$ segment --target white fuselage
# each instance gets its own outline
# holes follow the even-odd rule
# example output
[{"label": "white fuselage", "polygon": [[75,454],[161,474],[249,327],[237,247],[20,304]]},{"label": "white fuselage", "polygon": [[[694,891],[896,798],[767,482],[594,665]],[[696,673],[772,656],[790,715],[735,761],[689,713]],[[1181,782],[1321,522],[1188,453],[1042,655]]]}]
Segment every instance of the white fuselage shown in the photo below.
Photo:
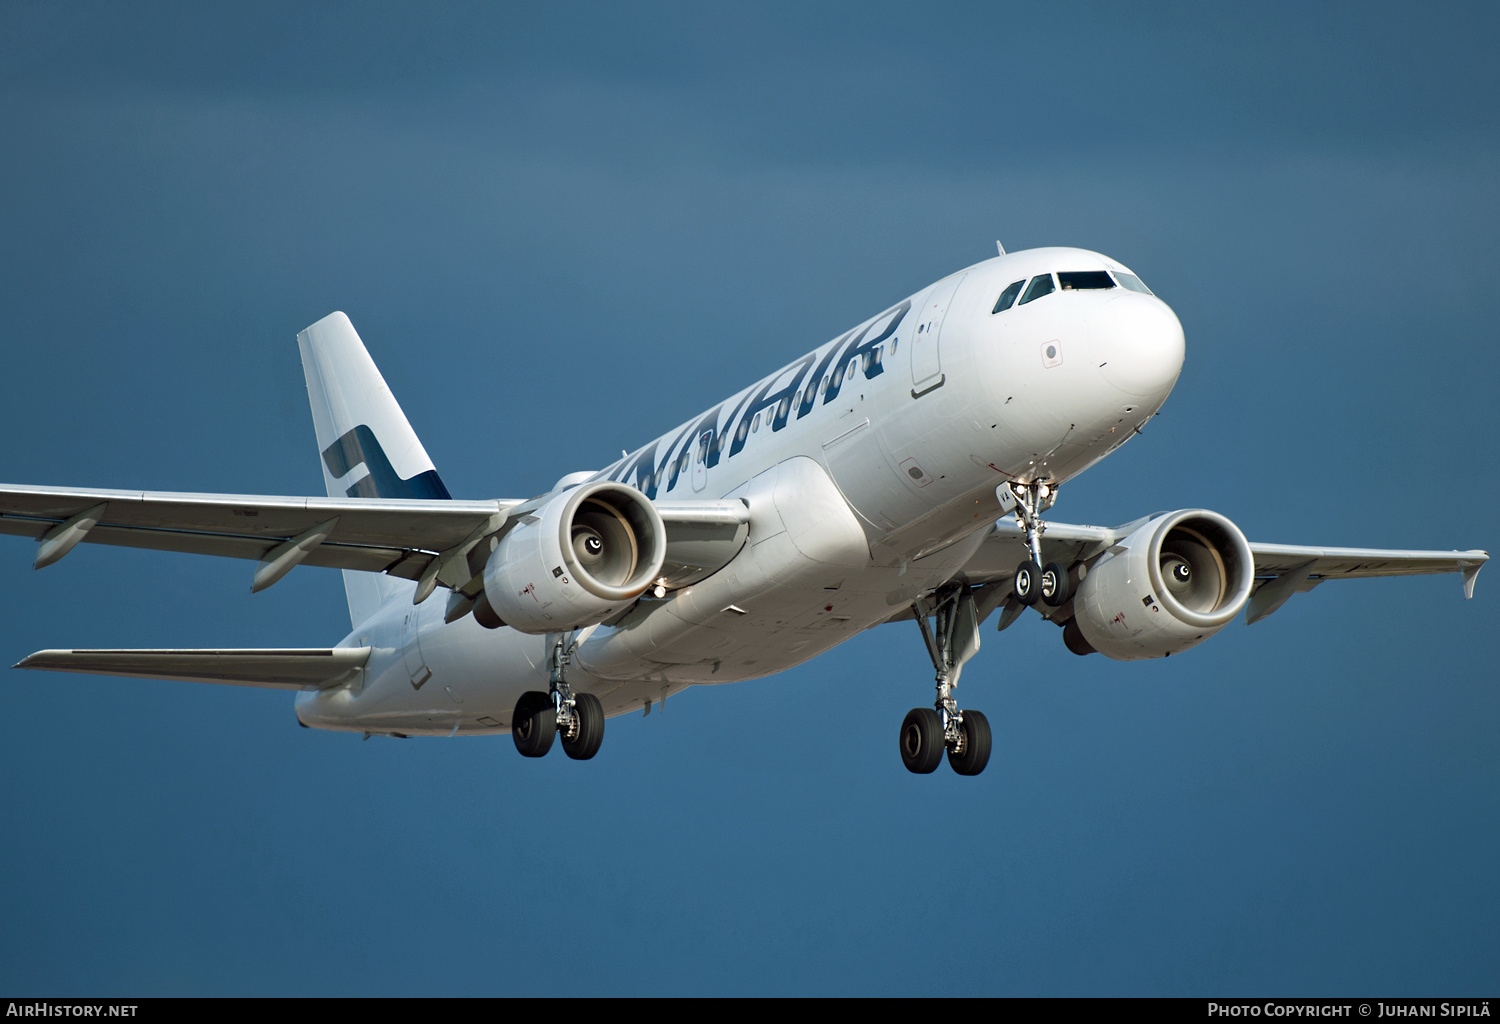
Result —
[{"label": "white fuselage", "polygon": [[[574,688],[598,695],[608,715],[639,709],[691,684],[742,681],[790,668],[889,618],[960,570],[1002,511],[994,489],[1004,481],[1064,483],[1118,447],[1161,407],[1177,378],[1185,352],[1182,328],[1170,308],[1154,296],[1125,287],[1067,288],[993,311],[1008,286],[1048,274],[1128,270],[1105,256],[1084,250],[1051,247],[999,256],[949,276],[779,370],[595,475],[635,486],[657,503],[741,496],[750,508],[750,532],[743,550],[717,574],[658,599],[647,597],[614,626],[594,628],[580,644],[568,676]],[[552,637],[484,629],[469,616],[445,625],[441,600],[412,605],[408,589],[355,629],[342,645],[374,648],[360,686],[298,695],[297,714],[305,725],[343,730],[429,734],[505,732],[521,692],[547,689]]]}]

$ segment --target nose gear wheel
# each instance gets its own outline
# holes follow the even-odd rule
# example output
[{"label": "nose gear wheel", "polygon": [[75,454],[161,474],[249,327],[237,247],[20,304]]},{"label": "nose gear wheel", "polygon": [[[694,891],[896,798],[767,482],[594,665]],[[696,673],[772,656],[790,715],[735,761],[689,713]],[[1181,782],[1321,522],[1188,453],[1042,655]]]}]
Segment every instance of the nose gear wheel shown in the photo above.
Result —
[{"label": "nose gear wheel", "polygon": [[1071,582],[1066,568],[1055,562],[1050,562],[1040,572],[1040,595],[1043,602],[1052,607],[1060,607],[1066,603],[1071,595]]},{"label": "nose gear wheel", "polygon": [[1043,570],[1034,560],[1027,560],[1017,567],[1013,580],[1013,591],[1016,598],[1023,606],[1034,606],[1043,595],[1042,582]]}]

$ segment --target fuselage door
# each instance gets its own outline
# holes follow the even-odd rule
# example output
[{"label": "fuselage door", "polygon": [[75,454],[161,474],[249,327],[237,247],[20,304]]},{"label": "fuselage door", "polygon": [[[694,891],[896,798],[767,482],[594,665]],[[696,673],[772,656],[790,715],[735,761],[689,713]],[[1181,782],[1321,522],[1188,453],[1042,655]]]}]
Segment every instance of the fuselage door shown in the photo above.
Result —
[{"label": "fuselage door", "polygon": [[422,605],[408,607],[404,614],[402,633],[403,656],[413,687],[419,689],[430,678],[432,673],[426,665],[420,649],[419,634],[419,621]]},{"label": "fuselage door", "polygon": [[926,298],[918,317],[910,341],[912,381],[912,392],[915,397],[933,389],[943,381],[939,345],[943,323],[953,296],[966,274],[959,274],[937,284]]},{"label": "fuselage door", "polygon": [[706,485],[707,460],[709,449],[714,435],[712,431],[705,431],[699,437],[693,454],[692,483],[694,492],[703,491]]}]

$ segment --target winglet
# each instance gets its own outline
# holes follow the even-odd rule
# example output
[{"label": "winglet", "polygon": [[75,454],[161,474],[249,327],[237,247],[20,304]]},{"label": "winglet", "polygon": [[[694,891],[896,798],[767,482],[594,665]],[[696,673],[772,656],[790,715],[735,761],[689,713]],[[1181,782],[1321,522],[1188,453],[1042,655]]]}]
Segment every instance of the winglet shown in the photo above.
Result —
[{"label": "winglet", "polygon": [[1462,580],[1465,599],[1472,599],[1477,576],[1484,563],[1478,562],[1474,563],[1461,563],[1462,569]]}]

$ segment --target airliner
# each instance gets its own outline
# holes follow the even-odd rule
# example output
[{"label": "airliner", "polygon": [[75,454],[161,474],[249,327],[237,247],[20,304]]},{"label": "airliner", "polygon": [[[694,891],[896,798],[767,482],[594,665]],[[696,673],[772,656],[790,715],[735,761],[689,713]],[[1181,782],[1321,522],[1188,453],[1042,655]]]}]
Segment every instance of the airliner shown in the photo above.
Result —
[{"label": "airliner", "polygon": [[994,614],[1001,632],[1030,608],[1059,628],[1061,645],[1076,655],[1131,660],[1176,656],[1207,640],[1243,611],[1252,624],[1329,579],[1454,572],[1468,598],[1488,552],[1331,548],[1251,542],[1227,516],[1200,507],[1148,514],[1111,529],[1048,519],[1063,486],[1133,438],[1168,399],[1184,363],[1184,332],[1174,311],[1125,266],[1095,251],[1057,247],[998,254],[924,288],[601,469],[565,473],[547,493],[524,499],[454,499],[346,315],[335,311],[298,335],[327,498],[0,486],[0,531],[36,539],[36,569],[56,563],[83,541],[253,560],[251,593],[267,589],[300,564],[342,569],[352,630],[332,648],[41,650],[16,667],[289,689],[302,726],[390,737],[510,734],[520,755],[541,758],[558,740],[566,756],[587,761],[600,750],[607,717],[649,713],[689,686],[756,680],[809,661],[873,626],[911,620],[934,668],[933,702],[908,712],[898,732],[900,758],[912,773],[933,773],[944,757],[960,776],[983,772],[993,743],[987,718],[958,700],[961,673],[980,648],[982,625]]}]

